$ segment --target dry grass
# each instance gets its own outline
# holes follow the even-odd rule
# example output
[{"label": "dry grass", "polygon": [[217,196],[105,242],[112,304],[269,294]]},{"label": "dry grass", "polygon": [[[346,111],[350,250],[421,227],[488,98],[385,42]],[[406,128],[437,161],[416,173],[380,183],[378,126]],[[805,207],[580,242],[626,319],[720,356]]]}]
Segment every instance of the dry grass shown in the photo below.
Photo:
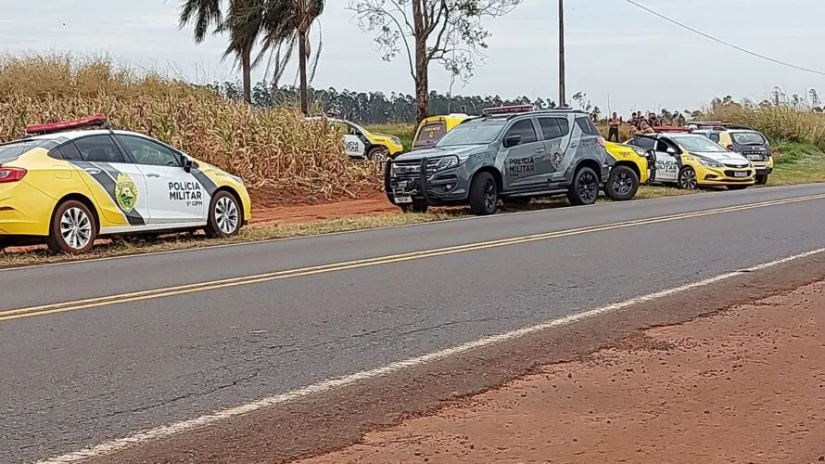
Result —
[{"label": "dry grass", "polygon": [[784,105],[761,108],[751,108],[734,106],[720,108],[706,118],[751,126],[759,130],[772,140],[812,144],[825,151],[825,114],[798,110]]},{"label": "dry grass", "polygon": [[353,163],[344,155],[341,135],[322,122],[305,122],[296,108],[260,109],[222,99],[208,89],[200,88],[151,72],[140,72],[120,67],[106,58],[76,59],[68,55],[38,55],[27,57],[5,57],[0,60],[0,142],[23,136],[26,125],[83,117],[97,113],[106,114],[117,128],[146,133],[177,147],[197,158],[240,176],[255,190],[265,190],[285,199],[313,197],[327,199],[356,196],[362,189],[380,185],[379,169],[374,163]]},{"label": "dry grass", "polygon": [[225,240],[211,240],[200,234],[196,235],[184,234],[163,236],[155,241],[147,242],[139,242],[102,240],[88,255],[72,256],[61,254],[49,255],[43,246],[30,251],[17,251],[12,249],[7,252],[0,252],[0,268],[80,260],[207,247],[286,238],[318,235],[440,221],[457,218],[469,214],[465,209],[443,209],[425,214],[399,214],[395,213],[367,216],[359,216],[328,220],[313,221],[308,223],[250,228],[245,228],[235,237]]}]

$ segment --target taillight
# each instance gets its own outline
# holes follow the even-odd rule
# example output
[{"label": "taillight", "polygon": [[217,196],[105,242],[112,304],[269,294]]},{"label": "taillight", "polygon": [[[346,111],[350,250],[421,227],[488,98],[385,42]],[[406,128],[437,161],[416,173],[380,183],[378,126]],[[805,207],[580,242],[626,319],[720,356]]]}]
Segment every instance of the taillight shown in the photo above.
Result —
[{"label": "taillight", "polygon": [[0,183],[5,183],[21,181],[26,174],[27,172],[24,168],[9,167],[0,167]]},{"label": "taillight", "polygon": [[734,146],[732,144],[728,144],[730,145],[726,145],[728,146],[726,147],[728,151],[734,151]]}]

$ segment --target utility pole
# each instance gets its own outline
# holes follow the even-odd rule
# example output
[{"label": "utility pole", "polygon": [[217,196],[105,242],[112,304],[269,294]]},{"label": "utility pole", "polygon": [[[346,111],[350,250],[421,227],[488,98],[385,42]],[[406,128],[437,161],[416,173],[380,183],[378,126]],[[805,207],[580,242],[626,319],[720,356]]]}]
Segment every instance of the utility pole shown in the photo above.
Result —
[{"label": "utility pole", "polygon": [[564,11],[563,0],[559,0],[559,77],[559,105],[562,107],[566,106],[565,71],[565,63],[564,20]]}]

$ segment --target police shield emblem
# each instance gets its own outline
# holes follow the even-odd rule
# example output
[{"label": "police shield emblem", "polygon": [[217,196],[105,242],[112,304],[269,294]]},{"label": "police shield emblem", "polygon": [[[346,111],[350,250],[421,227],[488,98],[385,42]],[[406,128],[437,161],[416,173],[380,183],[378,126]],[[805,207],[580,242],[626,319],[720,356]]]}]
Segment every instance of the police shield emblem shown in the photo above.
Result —
[{"label": "police shield emblem", "polygon": [[115,199],[117,204],[124,212],[129,213],[134,209],[138,198],[138,192],[137,187],[133,180],[125,173],[119,173],[116,180],[115,193]]}]

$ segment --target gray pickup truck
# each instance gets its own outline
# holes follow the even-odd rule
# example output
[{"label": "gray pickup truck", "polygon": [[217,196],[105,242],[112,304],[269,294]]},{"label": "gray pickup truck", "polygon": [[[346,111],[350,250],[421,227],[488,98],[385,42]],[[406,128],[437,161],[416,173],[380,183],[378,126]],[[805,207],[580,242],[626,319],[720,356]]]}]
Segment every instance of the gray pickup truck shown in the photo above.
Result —
[{"label": "gray pickup truck", "polygon": [[385,189],[388,200],[405,211],[425,212],[429,206],[469,205],[472,212],[478,215],[492,214],[497,211],[499,200],[517,203],[535,197],[565,194],[572,205],[594,204],[615,160],[605,150],[605,141],[587,113],[570,109],[535,110],[530,106],[519,105],[486,109],[481,116],[469,118],[452,129],[431,148],[411,151],[387,162],[385,169]]}]

